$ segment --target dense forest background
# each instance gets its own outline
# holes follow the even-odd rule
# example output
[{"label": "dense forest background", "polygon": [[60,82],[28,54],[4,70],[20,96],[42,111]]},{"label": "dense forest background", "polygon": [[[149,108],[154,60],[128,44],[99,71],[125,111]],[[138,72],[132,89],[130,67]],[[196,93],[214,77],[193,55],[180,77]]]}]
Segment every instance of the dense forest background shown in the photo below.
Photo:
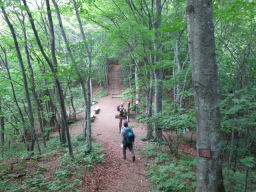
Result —
[{"label": "dense forest background", "polygon": [[[10,0],[0,1],[1,11],[0,32],[0,122],[1,160],[26,158],[45,153],[53,144],[51,133],[54,129],[59,131],[59,138],[54,140],[55,145],[67,147],[71,159],[78,158],[74,154],[74,145],[69,133],[69,122],[75,119],[78,113],[85,112],[84,137],[85,148],[82,149],[89,154],[94,152],[91,135],[91,106],[95,99],[95,95],[106,95],[109,88],[108,74],[113,65],[120,64],[122,70],[120,80],[125,88],[120,96],[127,100],[139,101],[139,106],[136,110],[136,120],[147,125],[147,134],[143,140],[151,141],[143,151],[149,157],[155,157],[157,161],[147,166],[152,184],[162,191],[190,191],[195,189],[196,183],[195,172],[196,166],[195,157],[183,153],[179,150],[180,144],[185,143],[196,149],[196,117],[191,62],[189,51],[187,12],[191,11],[184,0],[75,0],[71,1],[45,0]],[[214,12],[213,19],[218,75],[221,121],[220,125],[222,146],[222,163],[225,191],[255,191],[256,183],[255,168],[256,140],[256,32],[256,4],[254,0],[234,0],[228,1],[216,0],[212,2]],[[7,184],[6,180],[0,183],[1,187]],[[189,133],[190,137],[184,136],[184,133]],[[97,152],[101,150],[97,147]]]}]

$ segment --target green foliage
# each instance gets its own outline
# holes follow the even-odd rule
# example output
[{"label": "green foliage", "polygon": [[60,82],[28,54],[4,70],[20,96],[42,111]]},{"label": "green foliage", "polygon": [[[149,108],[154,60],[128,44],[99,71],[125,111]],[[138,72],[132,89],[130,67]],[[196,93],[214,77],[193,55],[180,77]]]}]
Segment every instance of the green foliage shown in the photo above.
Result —
[{"label": "green foliage", "polygon": [[185,129],[187,128],[191,129],[195,129],[196,122],[195,118],[195,114],[193,109],[186,111],[183,109],[179,110],[181,111],[163,111],[162,119],[161,124],[163,129],[166,130],[175,130],[179,132],[181,132]]},{"label": "green foliage", "polygon": [[[243,172],[238,170],[234,172],[234,171],[228,168],[224,168],[223,170],[224,182],[226,189],[227,192],[240,192],[244,190],[244,183],[246,175],[244,170]],[[250,173],[249,171],[248,186],[247,192],[255,192],[256,184],[256,176],[252,171]]]},{"label": "green foliage", "polygon": [[108,96],[108,91],[104,89],[100,89],[100,91],[96,93],[95,92],[94,98],[97,100],[100,98],[107,96]]},{"label": "green foliage", "polygon": [[[51,168],[46,164],[41,163],[37,163],[37,161],[33,161],[33,167],[35,166],[35,168],[32,172],[28,172],[28,168],[24,168],[23,165],[32,163],[32,162],[22,161],[19,166],[15,166],[15,174],[8,173],[8,165],[0,164],[0,191],[40,191],[47,191],[52,192],[57,191],[61,191],[65,192],[70,191],[78,191],[82,184],[81,180],[87,172],[91,170],[97,163],[104,163],[104,155],[103,150],[99,144],[93,142],[93,147],[91,152],[89,153],[85,151],[85,139],[83,134],[80,134],[73,139],[72,142],[74,149],[75,160],[70,159],[69,153],[66,151],[63,155],[64,150],[60,145],[58,136],[51,138],[48,144],[48,148],[47,153],[43,154],[41,158],[50,158],[53,156],[58,155],[59,166],[52,170],[48,170]],[[17,178],[15,183],[13,180],[19,172],[26,173],[24,177]],[[48,175],[48,171],[50,174]]]},{"label": "green foliage", "polygon": [[233,148],[227,144],[226,149],[228,152],[233,151],[236,158],[241,158],[246,155],[249,155],[255,152],[254,147],[248,148],[248,143],[252,143],[256,135],[256,131],[254,128],[256,125],[255,117],[256,107],[256,103],[254,98],[256,97],[256,88],[250,89],[244,89],[237,91],[234,93],[230,93],[226,95],[225,99],[223,99],[222,104],[221,113],[222,111],[222,129],[225,134],[229,135],[233,130],[234,134],[240,133],[239,146]]},{"label": "green foliage", "polygon": [[104,157],[103,149],[101,148],[99,144],[97,144],[93,143],[92,150],[90,153],[86,153],[86,150],[85,145],[78,146],[74,152],[75,158],[75,162],[83,164],[85,167],[89,167],[89,168],[94,166],[94,164],[101,163],[105,162]]},{"label": "green foliage", "polygon": [[22,145],[18,142],[14,142],[10,143],[10,146],[8,146],[8,144],[5,145],[1,147],[0,161],[7,159],[15,159],[25,157],[27,155],[27,151],[24,145]]},{"label": "green foliage", "polygon": [[141,153],[149,158],[155,161],[147,164],[148,174],[152,183],[157,189],[157,191],[177,191],[183,192],[187,191],[187,192],[195,190],[196,183],[195,182],[195,174],[196,160],[188,156],[184,156],[180,159],[171,159],[170,154],[159,150],[156,145],[152,144],[145,147],[141,152]]},{"label": "green foliage", "polygon": [[102,97],[108,96],[108,94],[107,90],[102,90],[99,96]]},{"label": "green foliage", "polygon": [[149,119],[147,118],[147,114],[143,113],[138,115],[135,119],[142,123],[146,123],[148,122],[153,123],[155,119],[159,119],[159,126],[164,130],[171,130],[176,131],[180,134],[181,133],[187,128],[191,130],[195,130],[196,122],[194,109],[192,109],[185,111],[184,109],[176,110],[171,109],[171,105],[169,101],[165,100],[163,102],[163,110],[161,114],[153,114],[151,118]]},{"label": "green foliage", "polygon": [[47,142],[48,148],[54,150],[54,149],[58,149],[60,146],[60,141],[59,136],[55,136],[53,137]]},{"label": "green foliage", "polygon": [[245,167],[249,168],[253,168],[255,165],[255,158],[251,156],[250,157],[246,157],[240,160],[240,161]]},{"label": "green foliage", "polygon": [[160,157],[161,157],[163,153],[161,153],[160,154],[159,149],[156,144],[152,143],[152,144],[147,145],[140,151],[142,155],[146,155],[147,158],[156,158],[160,159]]},{"label": "green foliage", "polygon": [[85,142],[86,141],[85,136],[84,134],[80,134],[78,135],[77,135],[73,141],[75,142],[79,142],[77,143],[84,141]]},{"label": "green foliage", "polygon": [[230,132],[231,128],[237,130],[235,131],[240,131],[244,132],[246,127],[253,127],[256,125],[255,120],[256,103],[254,98],[256,97],[256,88],[251,88],[253,89],[244,89],[234,92],[236,93],[231,93],[227,94],[225,98],[222,102],[223,125],[223,130],[229,132]]},{"label": "green foliage", "polygon": [[54,177],[46,178],[44,175],[40,174],[29,175],[26,179],[23,185],[17,185],[14,190],[8,187],[9,191],[17,191],[24,190],[32,192],[35,191],[51,191],[49,192],[58,191],[63,191],[61,192],[73,190],[77,191],[77,187],[81,186],[81,182],[77,179],[73,180],[70,180],[69,176],[70,176],[67,171],[56,171]]},{"label": "green foliage", "polygon": [[127,89],[123,89],[121,95],[121,97],[123,100],[130,101],[133,97],[134,99],[135,91],[133,88],[125,88]]},{"label": "green foliage", "polygon": [[[164,93],[171,101],[163,101],[163,110],[161,114],[154,115],[149,120],[144,112],[135,118],[142,123],[153,123],[155,119],[159,119],[159,126],[164,130],[170,130],[180,136],[185,128],[195,130],[195,113],[193,109],[191,70],[189,64],[186,15],[186,0],[165,1],[162,11],[161,20],[161,25],[160,29],[149,28],[149,14],[156,19],[154,10],[147,12],[151,8],[150,1],[133,1],[133,9],[127,2],[120,0],[79,0],[77,3],[81,18],[85,23],[87,42],[92,53],[92,73],[89,72],[86,61],[88,57],[84,49],[84,43],[79,37],[78,21],[72,17],[74,8],[72,1],[62,1],[58,2],[65,30],[70,43],[70,47],[75,57],[75,64],[71,62],[63,41],[60,36],[56,34],[56,52],[58,63],[58,77],[63,87],[70,86],[72,90],[63,89],[68,107],[70,107],[70,91],[74,97],[75,107],[78,113],[84,110],[82,95],[75,66],[84,77],[92,76],[93,84],[107,87],[106,75],[109,71],[111,66],[110,60],[117,61],[122,65],[121,82],[126,86],[132,86],[121,93],[122,99],[129,101],[135,95],[134,82],[134,59],[138,63],[139,83],[141,97],[140,110],[144,111],[145,97],[149,82],[147,75],[157,69],[164,69],[164,75],[163,83]],[[216,47],[216,57],[218,65],[221,99],[221,111],[222,117],[221,128],[226,140],[225,152],[233,152],[233,159],[237,160],[237,175],[227,171],[227,179],[233,177],[242,181],[244,176],[239,171],[250,168],[250,171],[255,172],[253,163],[256,152],[255,140],[256,136],[256,99],[255,79],[256,75],[255,58],[255,41],[256,17],[255,0],[233,0],[231,1],[213,1],[214,8]],[[29,129],[29,119],[27,115],[27,106],[22,78],[20,70],[17,66],[18,61],[13,42],[6,24],[3,19],[0,23],[1,32],[0,39],[2,47],[6,50],[12,81],[9,80],[4,63],[4,51],[0,49],[1,62],[0,73],[0,97],[4,113],[0,114],[0,116],[5,118],[5,134],[7,141],[1,150],[0,160],[25,157],[27,153],[24,145],[20,144],[22,132],[22,125],[12,91],[10,82],[12,82],[16,93],[17,100],[25,119],[25,129]],[[23,35],[17,17],[24,8],[17,2],[7,1],[2,4],[6,7],[7,13],[12,20],[17,34],[28,78],[31,79],[25,57],[24,43],[29,41],[29,50],[35,78],[36,91],[40,97],[40,103],[44,106],[48,106],[50,99],[47,90],[53,93],[55,88],[54,77],[41,54],[36,44],[29,20],[25,18],[25,24],[28,40],[22,39]],[[78,164],[84,165],[85,168],[91,168],[96,163],[103,162],[104,156],[99,146],[94,146],[92,153],[85,153],[84,136],[79,136],[71,142],[75,148],[75,161],[71,163],[69,158],[65,155],[62,162],[65,169],[56,171],[54,178],[59,178],[50,186],[47,182],[39,173],[48,168],[42,164],[38,165],[37,174],[28,179],[28,184],[21,185],[21,190],[68,190],[73,185],[66,181],[66,175],[72,177],[72,170],[79,170]],[[167,166],[164,162],[170,161],[168,154],[157,152],[161,149],[151,147],[148,157],[155,157],[155,163],[161,163],[163,167],[156,171],[156,175],[153,180],[156,186],[160,182],[164,183],[158,188],[166,191],[187,190],[182,181],[171,171],[174,170],[182,175],[182,171]],[[44,29],[46,12],[33,7],[33,16],[36,21],[39,37],[44,45],[48,45],[50,38]],[[56,154],[60,155],[65,150],[60,146],[58,137],[54,137],[47,143],[49,152],[42,157],[51,157]],[[15,191],[16,184],[4,181],[0,182],[0,190],[6,187],[11,191]],[[156,35],[159,31],[161,49],[154,50]],[[168,174],[173,176],[181,186],[175,186],[173,180],[166,183]],[[48,122],[52,112],[43,111],[43,118]],[[236,145],[231,147],[231,133],[234,133]],[[51,55],[49,46],[44,46],[47,55]],[[233,190],[242,191],[242,182]],[[156,62],[151,56],[160,56],[161,60]],[[180,96],[182,99],[183,108],[178,108]],[[53,95],[53,102],[59,107],[54,93]],[[54,32],[59,33],[59,28],[56,24]],[[35,103],[32,99],[33,110],[36,111]],[[99,97],[107,95],[105,90]],[[231,181],[230,185],[231,187],[236,181]],[[50,126],[44,129],[50,131]],[[252,187],[256,182],[251,181]],[[30,90],[32,86],[28,80]],[[174,51],[179,51],[176,56]]]},{"label": "green foliage", "polygon": [[[0,180],[0,190],[3,191],[11,191],[15,192],[13,191],[18,191],[17,188],[16,184],[12,182],[10,181],[12,180]],[[21,189],[25,189],[23,188],[25,187],[21,188]]]},{"label": "green foliage", "polygon": [[146,113],[142,113],[136,116],[136,120],[141,123],[145,123],[144,124],[148,122],[149,121],[150,123],[151,121],[152,123],[153,117],[150,119],[149,120]]}]

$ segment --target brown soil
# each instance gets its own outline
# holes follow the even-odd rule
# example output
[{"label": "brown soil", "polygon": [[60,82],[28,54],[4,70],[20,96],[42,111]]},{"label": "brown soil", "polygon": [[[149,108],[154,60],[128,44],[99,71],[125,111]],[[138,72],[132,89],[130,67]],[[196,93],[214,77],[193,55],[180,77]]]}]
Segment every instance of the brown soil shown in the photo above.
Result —
[{"label": "brown soil", "polygon": [[[119,131],[119,119],[115,119],[115,115],[118,114],[115,107],[121,103],[121,98],[112,98],[112,94],[98,100],[97,106],[100,108],[100,113],[96,115],[96,119],[92,124],[92,135],[96,142],[101,142],[105,155],[105,163],[97,165],[83,180],[83,186],[87,186],[91,191],[114,192],[148,192],[152,190],[152,186],[147,179],[144,164],[145,163],[144,159],[140,156],[139,151],[146,144],[138,138],[145,136],[146,131],[145,127],[133,121],[128,124],[134,127],[134,132],[136,136],[134,147],[136,157],[136,161],[132,162],[131,152],[127,151],[127,160],[123,160],[122,155],[121,143]],[[83,133],[83,126],[80,120],[72,126],[71,133],[72,136]],[[121,87],[120,82],[115,82],[113,87],[113,81],[110,81],[110,88],[109,92],[115,94],[120,93]],[[115,73],[120,70],[120,66],[116,65],[112,68],[112,73]],[[83,114],[80,114],[78,118],[82,118]],[[125,108],[127,108],[127,103],[125,103]],[[81,191],[86,191],[85,189]]]}]

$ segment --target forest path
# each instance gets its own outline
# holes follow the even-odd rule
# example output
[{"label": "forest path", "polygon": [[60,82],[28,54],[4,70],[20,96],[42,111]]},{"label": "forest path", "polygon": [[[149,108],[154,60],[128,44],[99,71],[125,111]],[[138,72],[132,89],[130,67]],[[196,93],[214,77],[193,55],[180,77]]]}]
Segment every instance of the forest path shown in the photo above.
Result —
[{"label": "forest path", "polygon": [[[132,162],[131,152],[127,151],[127,160],[123,160],[122,154],[120,134],[119,133],[119,119],[115,119],[115,115],[118,114],[115,107],[121,103],[121,98],[112,98],[111,92],[114,94],[121,90],[121,86],[119,82],[110,81],[109,95],[98,100],[97,106],[100,108],[100,113],[96,117],[95,121],[92,124],[92,135],[96,142],[101,143],[105,154],[105,163],[99,164],[84,178],[83,185],[89,187],[90,191],[111,192],[149,192],[152,190],[152,186],[147,179],[144,165],[145,161],[140,155],[139,150],[146,144],[139,139],[140,138],[146,135],[146,128],[140,124],[131,121],[128,125],[134,127],[134,132],[136,136],[136,140],[134,146],[136,161]],[[78,122],[72,127],[71,132],[72,136],[83,133],[83,126]],[[112,74],[117,74],[116,72],[120,70],[120,66],[115,65],[110,73],[110,79]],[[127,104],[125,103],[125,108],[127,108]],[[116,84],[112,87],[113,82]],[[113,87],[115,87],[114,92],[113,91]],[[86,192],[86,189],[82,190]]]}]

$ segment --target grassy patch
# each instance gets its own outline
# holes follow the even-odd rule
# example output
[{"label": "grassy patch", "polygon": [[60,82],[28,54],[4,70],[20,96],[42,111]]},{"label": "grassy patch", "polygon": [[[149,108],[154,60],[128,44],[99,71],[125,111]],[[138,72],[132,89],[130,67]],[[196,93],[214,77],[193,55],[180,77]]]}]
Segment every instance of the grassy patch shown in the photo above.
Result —
[{"label": "grassy patch", "polygon": [[[44,153],[41,158],[37,161],[23,161],[14,165],[14,170],[8,170],[8,165],[1,164],[0,179],[0,191],[10,191],[14,192],[19,191],[26,191],[30,192],[39,191],[47,191],[51,192],[60,191],[79,191],[82,185],[81,179],[85,176],[85,174],[93,168],[96,164],[104,162],[104,155],[103,150],[99,144],[93,142],[93,148],[90,153],[86,152],[85,147],[85,140],[82,135],[80,135],[73,139],[72,138],[73,150],[75,159],[71,160],[69,156],[68,149],[61,147],[57,137],[52,138],[48,143],[48,149],[47,153]],[[51,166],[51,161],[57,161],[58,163],[55,167]]]}]

